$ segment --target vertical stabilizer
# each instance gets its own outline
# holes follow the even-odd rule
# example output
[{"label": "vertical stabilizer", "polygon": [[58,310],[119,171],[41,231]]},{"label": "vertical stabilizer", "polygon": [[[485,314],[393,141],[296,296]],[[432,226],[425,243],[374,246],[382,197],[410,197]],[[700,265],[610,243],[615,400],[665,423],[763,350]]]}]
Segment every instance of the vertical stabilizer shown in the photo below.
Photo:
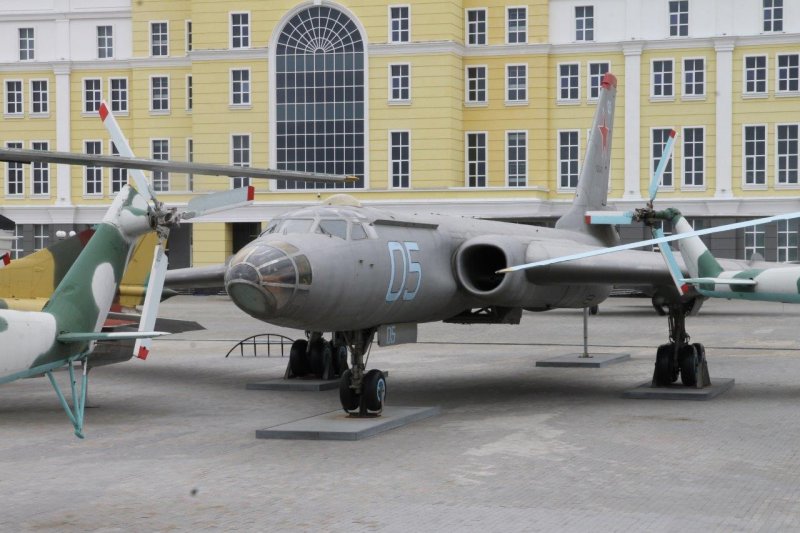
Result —
[{"label": "vertical stabilizer", "polygon": [[588,224],[585,219],[585,211],[598,211],[606,208],[609,183],[611,153],[617,81],[613,74],[606,73],[601,82],[600,93],[594,120],[590,131],[585,158],[579,178],[575,198],[571,207],[556,223],[556,228],[590,234],[598,239],[607,247],[618,243],[618,235],[613,226],[602,224]]}]

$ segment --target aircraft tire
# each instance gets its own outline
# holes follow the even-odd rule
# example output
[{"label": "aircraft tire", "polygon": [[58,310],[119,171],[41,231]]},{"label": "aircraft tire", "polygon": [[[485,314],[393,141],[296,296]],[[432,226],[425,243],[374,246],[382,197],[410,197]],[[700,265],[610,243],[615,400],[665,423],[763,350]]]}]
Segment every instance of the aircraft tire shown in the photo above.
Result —
[{"label": "aircraft tire", "polygon": [[671,343],[660,345],[657,351],[654,374],[654,378],[653,379],[656,386],[668,386],[674,382],[673,377],[675,373],[672,362],[672,351],[675,346]]},{"label": "aircraft tire", "polygon": [[702,345],[696,343],[694,344],[685,346],[682,350],[680,361],[680,368],[681,380],[683,384],[688,387],[696,387],[699,379],[701,366],[701,355]]},{"label": "aircraft tire", "polygon": [[297,339],[292,345],[290,350],[289,363],[292,374],[296,377],[302,376],[308,374],[310,371],[306,354],[308,341],[304,339]]},{"label": "aircraft tire", "polygon": [[349,412],[357,410],[359,408],[360,400],[360,395],[351,388],[352,372],[350,369],[345,369],[342,373],[340,378],[339,389],[340,402],[345,412]]},{"label": "aircraft tire", "polygon": [[382,411],[384,405],[387,389],[385,377],[381,371],[376,369],[372,369],[365,375],[362,388],[363,400],[368,410],[377,412]]},{"label": "aircraft tire", "polygon": [[325,371],[326,365],[332,360],[332,353],[330,343],[321,338],[319,338],[312,342],[309,351],[309,364],[311,373],[321,377]]},{"label": "aircraft tire", "polygon": [[335,374],[341,376],[344,371],[348,369],[348,351],[347,347],[343,345],[338,346],[334,347],[333,354],[333,362],[334,370]]}]

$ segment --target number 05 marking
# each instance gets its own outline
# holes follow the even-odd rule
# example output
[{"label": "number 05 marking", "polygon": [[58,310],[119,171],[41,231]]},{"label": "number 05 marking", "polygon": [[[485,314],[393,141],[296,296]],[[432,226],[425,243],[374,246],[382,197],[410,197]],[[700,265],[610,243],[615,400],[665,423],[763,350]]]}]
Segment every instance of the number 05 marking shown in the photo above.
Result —
[{"label": "number 05 marking", "polygon": [[[399,299],[401,294],[403,295],[403,300],[413,300],[415,297],[421,285],[422,271],[420,263],[411,259],[411,251],[419,251],[418,243],[406,241],[405,242],[389,241],[388,247],[391,269],[391,274],[386,296],[386,302],[393,302]],[[417,281],[413,291],[408,290],[404,290],[410,274],[417,274]],[[396,292],[392,289],[399,277],[400,285]],[[402,259],[402,270],[399,269],[400,266],[396,258],[398,254]]]}]

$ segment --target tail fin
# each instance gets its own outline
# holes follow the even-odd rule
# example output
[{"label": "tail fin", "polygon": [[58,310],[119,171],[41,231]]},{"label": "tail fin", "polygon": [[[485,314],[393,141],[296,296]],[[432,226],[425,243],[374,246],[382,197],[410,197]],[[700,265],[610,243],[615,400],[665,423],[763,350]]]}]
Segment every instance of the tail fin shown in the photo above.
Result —
[{"label": "tail fin", "polygon": [[591,234],[607,246],[617,244],[619,240],[617,233],[611,225],[588,225],[585,220],[586,211],[601,210],[606,207],[609,182],[609,175],[617,81],[613,74],[607,72],[601,81],[600,94],[597,107],[587,145],[586,153],[579,179],[575,198],[571,207],[556,223],[556,228]]}]

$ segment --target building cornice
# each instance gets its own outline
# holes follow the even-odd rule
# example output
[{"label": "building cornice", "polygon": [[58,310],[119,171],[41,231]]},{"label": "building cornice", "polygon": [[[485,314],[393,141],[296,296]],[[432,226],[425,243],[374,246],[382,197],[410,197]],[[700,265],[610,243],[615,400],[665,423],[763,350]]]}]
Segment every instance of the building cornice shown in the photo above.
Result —
[{"label": "building cornice", "polygon": [[100,9],[82,10],[78,9],[70,11],[45,10],[37,12],[22,12],[4,11],[2,18],[3,22],[54,22],[58,20],[68,20],[125,19],[132,20],[132,10],[129,8],[109,8],[107,9]]}]

